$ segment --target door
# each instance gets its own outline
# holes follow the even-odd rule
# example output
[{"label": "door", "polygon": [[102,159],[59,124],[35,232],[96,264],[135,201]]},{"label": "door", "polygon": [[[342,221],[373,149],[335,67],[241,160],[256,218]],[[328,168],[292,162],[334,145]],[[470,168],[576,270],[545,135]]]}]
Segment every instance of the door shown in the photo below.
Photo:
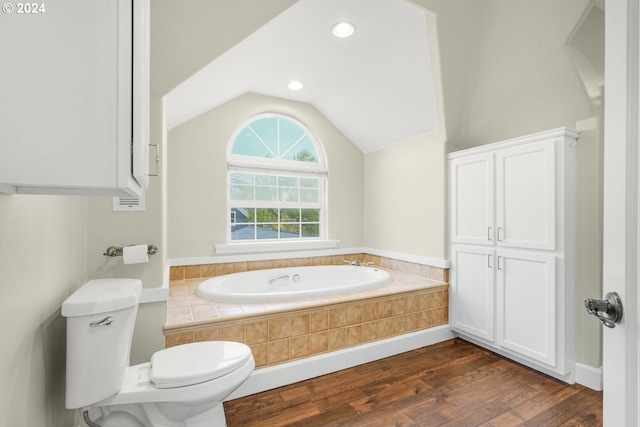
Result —
[{"label": "door", "polygon": [[555,250],[555,219],[556,215],[555,200],[555,144],[552,139],[499,150],[496,155],[496,228],[496,237],[498,245],[514,247],[551,250]]},{"label": "door", "polygon": [[555,256],[539,253],[508,251],[497,251],[496,267],[497,287],[496,285],[497,342],[501,346],[553,367],[556,365],[556,326],[557,322]]},{"label": "door", "polygon": [[451,251],[451,297],[452,301],[451,308],[451,324],[453,329],[473,335],[489,342],[494,342],[494,265],[495,257],[494,252],[491,248],[454,245]]},{"label": "door", "polygon": [[493,153],[475,155],[452,159],[450,164],[451,188],[451,210],[452,214],[451,223],[451,241],[455,243],[463,243],[487,245],[493,245],[494,233],[494,160]]},{"label": "door", "polygon": [[604,427],[637,426],[639,421],[638,380],[639,349],[638,324],[638,230],[639,218],[638,203],[640,199],[638,180],[638,153],[639,77],[640,17],[638,0],[606,1],[605,24],[605,84],[606,90],[604,152],[604,228],[603,251],[603,294],[614,291],[620,295],[624,309],[622,321],[613,329],[604,327],[603,337]]}]

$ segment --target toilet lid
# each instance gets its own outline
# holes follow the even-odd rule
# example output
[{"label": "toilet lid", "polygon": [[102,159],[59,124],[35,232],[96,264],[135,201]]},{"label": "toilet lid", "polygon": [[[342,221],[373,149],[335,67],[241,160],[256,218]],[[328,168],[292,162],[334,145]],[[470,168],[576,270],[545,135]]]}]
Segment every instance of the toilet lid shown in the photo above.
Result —
[{"label": "toilet lid", "polygon": [[170,388],[186,386],[205,382],[225,375],[241,366],[251,357],[251,351],[249,347],[241,343],[220,341],[207,341],[181,345],[162,350],[154,353],[151,359],[151,367],[150,378],[157,388]]}]

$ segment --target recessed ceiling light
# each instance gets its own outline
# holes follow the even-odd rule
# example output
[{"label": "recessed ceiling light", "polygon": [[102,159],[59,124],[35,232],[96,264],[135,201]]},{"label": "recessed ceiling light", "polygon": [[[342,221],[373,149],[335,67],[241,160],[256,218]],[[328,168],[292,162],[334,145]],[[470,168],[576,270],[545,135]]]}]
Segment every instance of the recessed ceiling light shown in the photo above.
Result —
[{"label": "recessed ceiling light", "polygon": [[349,22],[340,22],[332,25],[332,31],[333,35],[339,38],[346,38],[352,36],[355,32],[355,25]]},{"label": "recessed ceiling light", "polygon": [[304,86],[301,82],[297,81],[293,80],[295,81],[291,81],[288,85],[288,88],[291,90],[298,91],[296,90],[301,90]]}]

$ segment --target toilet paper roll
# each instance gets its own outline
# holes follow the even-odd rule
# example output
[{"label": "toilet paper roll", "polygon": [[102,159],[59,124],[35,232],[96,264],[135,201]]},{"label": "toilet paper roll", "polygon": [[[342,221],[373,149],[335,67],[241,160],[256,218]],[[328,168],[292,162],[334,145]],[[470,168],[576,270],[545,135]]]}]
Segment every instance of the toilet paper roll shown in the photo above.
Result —
[{"label": "toilet paper roll", "polygon": [[131,264],[144,263],[148,262],[148,256],[147,249],[148,251],[147,245],[136,245],[132,246],[127,246],[123,247],[123,260],[124,264]]}]

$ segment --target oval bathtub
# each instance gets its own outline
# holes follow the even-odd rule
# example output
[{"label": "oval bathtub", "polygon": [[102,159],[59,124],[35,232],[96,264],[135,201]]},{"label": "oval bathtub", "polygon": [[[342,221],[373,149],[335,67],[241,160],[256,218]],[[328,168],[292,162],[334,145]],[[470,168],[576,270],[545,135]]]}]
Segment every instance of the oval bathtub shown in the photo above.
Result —
[{"label": "oval bathtub", "polygon": [[202,282],[197,289],[197,294],[205,299],[226,302],[264,302],[287,301],[315,298],[338,295],[375,288],[390,282],[389,272],[372,267],[358,266],[306,266],[260,270],[237,273],[215,277]]}]

